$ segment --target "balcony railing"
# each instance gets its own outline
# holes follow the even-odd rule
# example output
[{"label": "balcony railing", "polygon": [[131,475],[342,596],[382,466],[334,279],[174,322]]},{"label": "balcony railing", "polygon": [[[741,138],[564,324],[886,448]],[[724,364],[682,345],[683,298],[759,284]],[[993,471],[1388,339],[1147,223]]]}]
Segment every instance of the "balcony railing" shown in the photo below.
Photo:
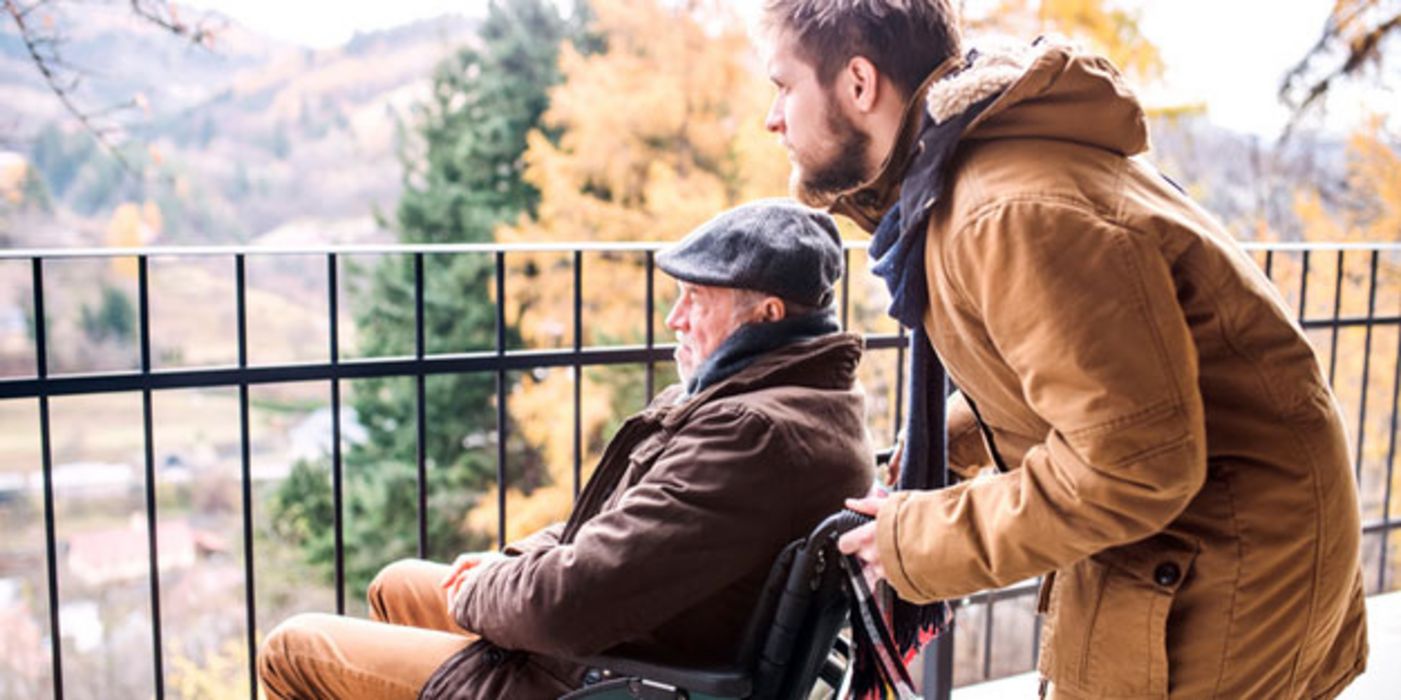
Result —
[{"label": "balcony railing", "polygon": [[[245,645],[251,695],[256,698],[255,660],[257,639],[250,388],[270,384],[322,381],[329,389],[331,409],[330,467],[334,508],[335,611],[346,612],[341,383],[366,378],[397,377],[414,381],[416,390],[418,554],[428,556],[427,417],[425,381],[438,374],[477,374],[495,377],[496,484],[506,485],[508,372],[627,365],[645,367],[645,396],[654,396],[657,365],[671,362],[672,344],[657,342],[655,244],[366,246],[298,249],[216,248],[0,251],[0,264],[29,266],[33,329],[34,375],[0,380],[0,400],[37,400],[48,627],[48,650],[53,698],[64,697],[63,638],[59,608],[59,538],[55,521],[54,451],[50,399],[131,391],[140,395],[144,453],[144,494],[154,695],[166,695],[158,535],[154,395],[172,390],[222,388],[238,391]],[[1364,546],[1371,592],[1390,587],[1391,536],[1401,524],[1392,513],[1401,347],[1401,245],[1327,245],[1250,245],[1246,248],[1296,308],[1300,325],[1309,333],[1348,412],[1364,506]],[[121,257],[135,261],[137,368],[79,375],[50,372],[45,273],[56,260]],[[151,260],[210,258],[233,262],[236,360],[232,366],[162,369],[152,363]],[[248,261],[276,256],[314,256],[324,262],[327,317],[326,361],[255,364],[249,358]],[[952,686],[1025,670],[1034,665],[1039,628],[1029,604],[1036,585],[1032,582],[969,597],[959,606],[957,632],[925,666],[929,697],[947,698]],[[341,275],[347,259],[370,255],[409,256],[413,261],[414,353],[406,357],[349,358],[342,353]],[[495,347],[488,351],[429,353],[425,320],[425,256],[489,256],[494,264]],[[554,349],[510,349],[507,342],[508,264],[513,256],[538,253],[572,256],[572,345]],[[642,344],[610,346],[584,345],[585,254],[636,256],[644,275]],[[901,421],[905,332],[865,334],[873,361],[890,364],[888,440]],[[572,400],[573,486],[577,495],[582,469],[582,381],[575,381]],[[853,296],[850,274],[842,276],[839,311],[844,328],[852,322]],[[505,542],[509,515],[505,487],[497,489],[496,541]],[[1340,376],[1340,359],[1361,340],[1360,376]],[[998,644],[995,637],[1009,638],[996,622],[995,611],[1008,609],[1018,643]],[[1395,353],[1387,351],[1385,366],[1373,367],[1383,328],[1395,335]],[[1316,277],[1332,284],[1321,315]],[[854,252],[864,255],[864,244],[846,244],[847,265]]]}]

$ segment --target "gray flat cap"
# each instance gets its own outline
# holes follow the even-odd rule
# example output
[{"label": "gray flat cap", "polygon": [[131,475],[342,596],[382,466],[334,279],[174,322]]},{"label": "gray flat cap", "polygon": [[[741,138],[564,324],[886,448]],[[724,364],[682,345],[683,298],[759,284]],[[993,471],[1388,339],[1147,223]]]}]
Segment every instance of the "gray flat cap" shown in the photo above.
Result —
[{"label": "gray flat cap", "polygon": [[826,213],[804,207],[786,199],[767,199],[750,203],[721,213],[657,256],[657,265],[671,277],[694,284],[755,290],[808,306],[827,307],[833,300],[833,286],[841,271],[841,245],[835,221]]}]

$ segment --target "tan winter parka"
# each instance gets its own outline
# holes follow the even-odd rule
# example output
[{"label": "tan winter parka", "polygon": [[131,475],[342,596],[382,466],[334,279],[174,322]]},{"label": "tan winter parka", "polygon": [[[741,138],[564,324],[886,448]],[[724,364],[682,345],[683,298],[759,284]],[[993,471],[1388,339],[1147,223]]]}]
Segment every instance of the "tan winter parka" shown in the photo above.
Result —
[{"label": "tan winter parka", "polygon": [[[1062,45],[1036,48],[998,87],[1006,90],[966,129],[951,161],[947,187],[931,211],[925,259],[930,304],[923,324],[955,383],[977,405],[1006,471],[969,479],[942,491],[897,494],[878,513],[880,558],[900,596],[913,601],[947,600],[1044,574],[1041,605],[1048,617],[1038,666],[1056,698],[1332,698],[1364,668],[1366,655],[1358,503],[1339,409],[1307,341],[1269,281],[1222,227],[1139,156],[1149,147],[1144,113],[1110,63]],[[909,110],[901,138],[877,179],[837,200],[834,210],[872,229],[898,194],[923,109],[945,116],[982,96],[998,76],[975,67],[957,77],[925,86]],[[968,477],[993,462],[966,403],[958,402],[950,414],[951,463]]]}]

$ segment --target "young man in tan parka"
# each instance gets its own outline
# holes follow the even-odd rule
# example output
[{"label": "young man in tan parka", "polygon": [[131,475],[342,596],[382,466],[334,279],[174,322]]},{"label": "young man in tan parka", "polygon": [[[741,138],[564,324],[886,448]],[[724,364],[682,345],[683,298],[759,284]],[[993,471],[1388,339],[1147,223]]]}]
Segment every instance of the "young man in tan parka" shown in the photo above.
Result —
[{"label": "young man in tan parka", "polygon": [[1140,157],[1149,147],[1144,112],[1109,61],[1051,41],[998,52],[963,52],[955,16],[946,0],[766,0],[764,19],[768,73],[779,90],[766,124],[788,148],[796,195],[876,231],[872,254],[892,291],[894,315],[924,333],[963,395],[949,408],[950,463],[968,479],[948,489],[865,499],[852,505],[878,515],[876,523],[849,533],[841,544],[881,571],[901,597],[916,602],[952,598],[1045,575],[1040,605],[1048,620],[1039,660],[1043,689],[1058,698],[1333,698],[1364,669],[1367,650],[1359,555],[1360,519],[1340,411],[1310,347],[1271,284],[1215,220]]}]

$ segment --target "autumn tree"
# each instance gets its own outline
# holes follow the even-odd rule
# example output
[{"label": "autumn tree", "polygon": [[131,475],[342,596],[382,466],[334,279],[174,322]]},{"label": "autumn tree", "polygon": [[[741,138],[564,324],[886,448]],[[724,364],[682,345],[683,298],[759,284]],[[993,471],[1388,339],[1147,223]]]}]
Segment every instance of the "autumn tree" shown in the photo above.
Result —
[{"label": "autumn tree", "polygon": [[[728,4],[716,1],[594,0],[590,31],[601,50],[591,53],[573,42],[560,52],[561,83],[552,90],[542,126],[528,137],[525,180],[540,191],[539,207],[499,233],[504,241],[672,241],[723,209],[757,197],[785,194],[788,167],[785,156],[761,121],[770,93],[751,49],[743,23]],[[519,386],[510,401],[526,440],[543,446],[550,484],[529,494],[516,488],[507,493],[510,536],[523,534],[566,515],[572,501],[573,434],[563,422],[576,380],[590,386],[583,394],[584,477],[618,417],[642,408],[644,383],[640,368],[591,368],[579,376],[565,370],[537,373],[542,379]],[[586,255],[583,345],[643,342],[645,257],[640,254]],[[572,343],[572,261],[566,255],[513,256],[510,312],[528,347],[560,347]],[[495,522],[495,500],[487,497],[471,517],[479,527]],[[671,283],[659,275],[662,307]]]}]

